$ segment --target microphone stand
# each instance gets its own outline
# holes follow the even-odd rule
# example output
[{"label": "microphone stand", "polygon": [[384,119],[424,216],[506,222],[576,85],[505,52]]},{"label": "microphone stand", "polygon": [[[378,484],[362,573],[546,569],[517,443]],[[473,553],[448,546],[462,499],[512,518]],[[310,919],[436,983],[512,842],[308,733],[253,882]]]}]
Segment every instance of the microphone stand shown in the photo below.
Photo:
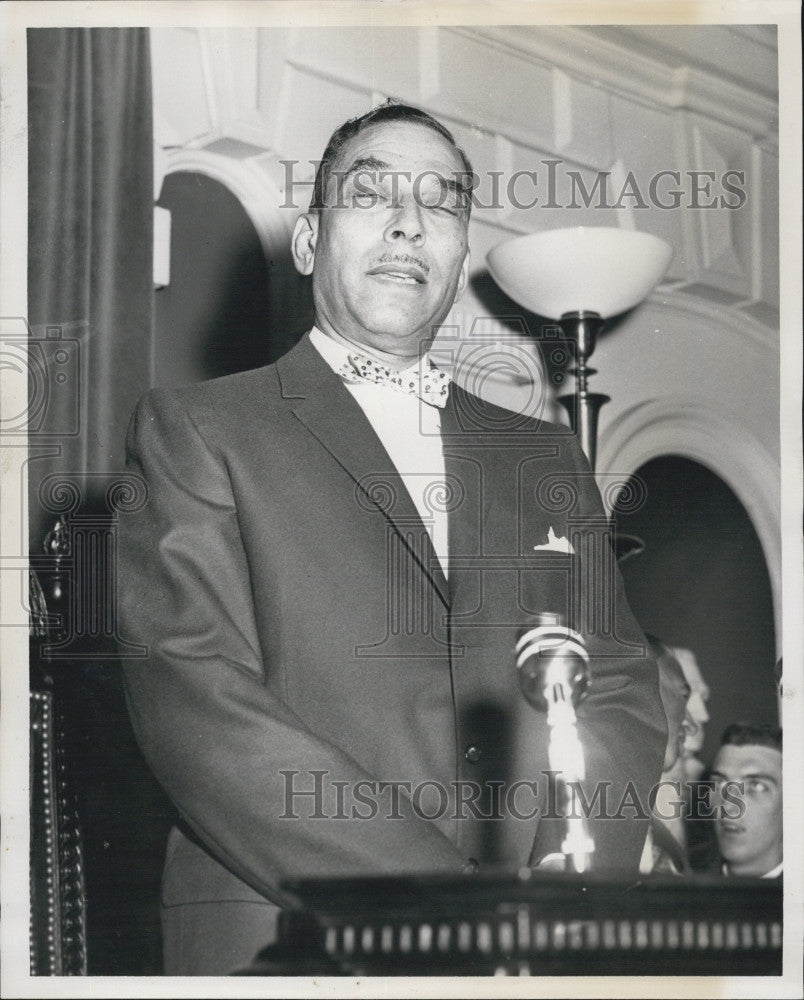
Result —
[{"label": "microphone stand", "polygon": [[577,810],[577,790],[586,776],[583,749],[578,733],[575,707],[583,697],[588,680],[588,656],[582,636],[567,627],[551,624],[525,628],[516,647],[520,685],[527,700],[540,711],[546,711],[549,730],[549,745],[548,754],[550,769],[556,776],[559,795],[559,810],[565,821],[565,837],[561,845],[566,870],[582,873],[591,869],[594,846],[585,812]]}]

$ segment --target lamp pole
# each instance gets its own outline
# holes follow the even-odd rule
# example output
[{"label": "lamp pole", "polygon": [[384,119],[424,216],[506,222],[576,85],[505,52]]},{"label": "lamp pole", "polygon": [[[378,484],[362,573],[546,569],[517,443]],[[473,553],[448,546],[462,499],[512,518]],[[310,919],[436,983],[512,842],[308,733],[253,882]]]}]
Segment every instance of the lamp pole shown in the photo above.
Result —
[{"label": "lamp pole", "polygon": [[576,348],[575,366],[572,371],[576,378],[575,392],[557,398],[568,412],[572,428],[578,436],[583,450],[593,471],[595,471],[598,417],[601,407],[611,399],[608,395],[588,392],[588,377],[596,373],[595,369],[587,368],[587,361],[593,352],[598,334],[606,321],[597,313],[580,310],[566,313],[558,321],[566,337],[574,343]]}]

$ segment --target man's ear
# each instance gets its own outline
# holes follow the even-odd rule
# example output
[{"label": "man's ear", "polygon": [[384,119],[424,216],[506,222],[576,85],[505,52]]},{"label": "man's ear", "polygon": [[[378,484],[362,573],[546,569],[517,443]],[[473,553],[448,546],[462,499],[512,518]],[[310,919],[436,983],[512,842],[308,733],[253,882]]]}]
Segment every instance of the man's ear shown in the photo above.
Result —
[{"label": "man's ear", "polygon": [[457,301],[463,293],[467,284],[469,272],[471,254],[468,248],[462,265],[455,296],[453,301]]},{"label": "man's ear", "polygon": [[315,249],[317,240],[319,223],[319,214],[315,212],[301,214],[296,223],[293,234],[291,244],[293,259],[297,270],[304,275],[312,274],[315,257]]}]

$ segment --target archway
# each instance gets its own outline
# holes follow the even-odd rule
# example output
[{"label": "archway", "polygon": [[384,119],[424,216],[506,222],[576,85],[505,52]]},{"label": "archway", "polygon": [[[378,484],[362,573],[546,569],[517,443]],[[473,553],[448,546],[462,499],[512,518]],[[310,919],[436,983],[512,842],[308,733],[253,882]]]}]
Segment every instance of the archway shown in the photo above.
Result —
[{"label": "archway", "polygon": [[[176,161],[164,179],[158,204],[171,212],[171,267],[169,284],[155,293],[154,384],[164,386],[190,383],[272,363],[293,346],[313,321],[309,281],[296,274],[290,255],[291,216],[278,212],[279,192],[251,165],[232,163],[217,155],[197,156]],[[260,205],[255,218],[254,203]]]},{"label": "archway", "polygon": [[621,567],[630,604],[643,629],[657,635],[667,643],[692,649],[711,691],[704,758],[711,759],[725,725],[735,721],[777,722],[778,714],[773,670],[776,657],[773,601],[768,570],[760,541],[746,510],[727,484],[705,465],[679,455],[664,455],[648,461],[635,472],[646,486],[647,497],[643,507],[630,513],[617,512],[618,529],[641,536],[647,545],[644,552],[623,562]]}]

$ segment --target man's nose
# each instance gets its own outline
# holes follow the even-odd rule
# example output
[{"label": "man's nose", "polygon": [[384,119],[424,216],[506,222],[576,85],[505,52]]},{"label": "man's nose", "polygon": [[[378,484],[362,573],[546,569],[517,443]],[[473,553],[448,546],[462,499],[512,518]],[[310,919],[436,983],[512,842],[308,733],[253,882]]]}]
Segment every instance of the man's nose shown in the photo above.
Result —
[{"label": "man's nose", "polygon": [[687,710],[692,715],[701,723],[706,723],[709,719],[709,714],[704,700],[697,691],[694,690],[687,704]]},{"label": "man's nose", "polygon": [[406,240],[415,246],[421,246],[425,239],[424,228],[420,209],[413,197],[403,197],[396,206],[392,217],[385,230],[384,237],[386,242],[393,243]]}]

